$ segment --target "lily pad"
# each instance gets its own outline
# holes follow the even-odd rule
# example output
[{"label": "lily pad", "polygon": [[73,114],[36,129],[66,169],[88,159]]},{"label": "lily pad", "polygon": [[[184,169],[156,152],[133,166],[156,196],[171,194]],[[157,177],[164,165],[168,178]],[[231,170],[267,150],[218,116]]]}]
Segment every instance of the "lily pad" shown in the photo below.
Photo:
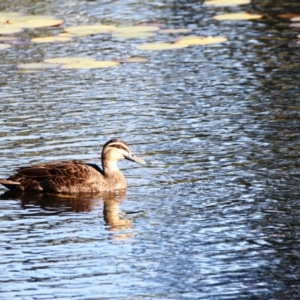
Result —
[{"label": "lily pad", "polygon": [[12,37],[0,36],[0,41],[4,42],[8,42],[13,41],[17,39],[16,37]]},{"label": "lily pad", "polygon": [[252,14],[244,12],[240,12],[242,13],[236,13],[222,14],[212,17],[216,20],[220,20],[218,21],[225,20],[250,20],[259,19],[263,17],[263,15],[256,14]]},{"label": "lily pad", "polygon": [[111,67],[115,67],[119,65],[119,62],[113,61],[83,61],[79,62],[72,62],[65,64],[64,64],[60,67],[63,69],[94,69]]},{"label": "lily pad", "polygon": [[16,27],[4,24],[5,25],[0,25],[0,34],[14,34],[22,31],[23,29],[20,27]]},{"label": "lily pad", "polygon": [[47,63],[60,64],[77,63],[83,62],[86,61],[94,61],[97,59],[90,57],[60,57],[56,58],[52,58],[46,59],[43,61]]},{"label": "lily pad", "polygon": [[64,32],[59,34],[58,35],[58,36],[65,37],[71,37],[71,38],[75,36],[71,34],[66,32]]},{"label": "lily pad", "polygon": [[18,64],[17,67],[21,69],[31,70],[44,69],[54,68],[59,67],[59,64],[42,63],[42,62],[40,63],[32,63]]},{"label": "lily pad", "polygon": [[71,37],[55,36],[46,36],[48,37],[43,37],[35,38],[31,39],[31,42],[38,43],[49,43],[62,42],[66,42],[72,40],[72,38]]},{"label": "lily pad", "polygon": [[224,37],[209,37],[191,36],[186,36],[188,37],[183,37],[177,40],[176,43],[181,44],[186,44],[190,46],[193,45],[206,45],[219,43],[226,42],[228,39]]},{"label": "lily pad", "polygon": [[100,24],[96,25],[91,25],[77,26],[69,27],[65,28],[65,32],[69,33],[76,36],[86,36],[100,34],[104,33],[108,33],[114,30],[116,27],[112,25],[105,25]]},{"label": "lily pad", "polygon": [[241,5],[248,4],[252,1],[250,0],[208,0],[203,3],[207,5],[220,6],[226,6]]},{"label": "lily pad", "polygon": [[0,50],[3,50],[11,47],[11,45],[7,44],[0,44]]},{"label": "lily pad", "polygon": [[188,44],[170,43],[166,43],[162,42],[160,43],[149,43],[141,44],[136,46],[136,49],[143,50],[157,51],[168,50],[181,49],[189,46]]},{"label": "lily pad", "polygon": [[65,20],[59,19],[54,18],[56,17],[48,16],[42,16],[37,15],[33,16],[21,16],[13,17],[7,20],[6,24],[12,27],[27,28],[39,28],[46,27],[57,26],[61,25],[64,21]]}]

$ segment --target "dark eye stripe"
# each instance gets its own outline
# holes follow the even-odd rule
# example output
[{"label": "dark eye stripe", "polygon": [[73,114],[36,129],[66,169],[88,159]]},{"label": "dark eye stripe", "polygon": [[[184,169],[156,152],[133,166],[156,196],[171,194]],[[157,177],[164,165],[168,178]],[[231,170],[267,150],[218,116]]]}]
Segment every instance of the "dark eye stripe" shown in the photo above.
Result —
[{"label": "dark eye stripe", "polygon": [[108,146],[120,149],[122,149],[127,152],[129,152],[129,149],[124,146],[120,144],[111,144]]}]

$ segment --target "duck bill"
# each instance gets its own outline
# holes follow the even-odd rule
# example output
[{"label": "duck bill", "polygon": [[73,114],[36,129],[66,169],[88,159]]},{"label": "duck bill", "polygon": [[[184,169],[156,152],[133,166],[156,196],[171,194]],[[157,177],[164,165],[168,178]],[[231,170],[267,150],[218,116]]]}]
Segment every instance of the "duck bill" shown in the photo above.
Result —
[{"label": "duck bill", "polygon": [[146,162],[142,159],[132,154],[131,154],[127,156],[126,155],[125,159],[136,162],[137,163],[142,164],[146,164]]}]

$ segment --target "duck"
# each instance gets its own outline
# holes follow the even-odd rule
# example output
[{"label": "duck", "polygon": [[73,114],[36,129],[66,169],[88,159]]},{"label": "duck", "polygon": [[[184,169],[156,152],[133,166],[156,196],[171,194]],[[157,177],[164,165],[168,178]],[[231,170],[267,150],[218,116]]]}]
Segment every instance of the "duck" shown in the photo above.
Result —
[{"label": "duck", "polygon": [[15,174],[5,179],[0,179],[0,184],[12,191],[36,191],[44,193],[57,194],[90,193],[98,193],[119,190],[123,190],[127,188],[126,179],[118,167],[117,162],[124,159],[141,164],[145,164],[146,162],[132,153],[127,143],[121,139],[117,138],[113,138],[104,144],[101,156],[102,169],[97,164],[87,163],[76,160],[43,163],[17,169]]}]

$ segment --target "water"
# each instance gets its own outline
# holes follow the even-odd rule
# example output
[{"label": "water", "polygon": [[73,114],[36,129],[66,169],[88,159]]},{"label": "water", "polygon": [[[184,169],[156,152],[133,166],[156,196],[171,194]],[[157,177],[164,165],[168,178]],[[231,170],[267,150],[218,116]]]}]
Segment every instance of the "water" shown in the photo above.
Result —
[{"label": "water", "polygon": [[[4,194],[5,189],[1,187],[0,216],[0,267],[1,299],[223,299],[299,299],[299,285],[299,134],[299,46],[295,42],[300,30],[287,27],[289,23],[277,17],[280,13],[300,10],[297,1],[261,1],[248,6],[227,8],[207,7],[196,1],[157,2],[153,1],[71,1],[23,2],[10,1],[0,5],[1,9],[54,15],[65,18],[69,26],[94,23],[101,21],[125,26],[142,22],[164,22],[170,27],[192,28],[198,35],[221,35],[230,38],[228,43],[211,46],[199,46],[164,52],[145,52],[134,49],[142,40],[121,40],[100,36],[81,38],[65,44],[42,45],[24,44],[0,52],[1,96],[0,177],[10,176],[15,168],[29,163],[65,159],[82,159],[98,163],[102,145],[111,137],[120,136],[130,144],[134,152],[149,163],[144,167],[126,161],[119,164],[127,179],[129,188],[126,193],[116,193],[93,198],[79,198]],[[47,70],[37,73],[19,73],[16,63],[36,62],[46,58],[68,55],[89,55],[103,60],[138,55],[148,56],[152,59],[146,64],[123,64],[117,68],[98,70]],[[263,20],[252,22],[216,22],[211,19],[215,13],[251,10],[267,14]],[[26,39],[45,31],[39,30],[22,32],[21,37]],[[160,36],[160,40],[171,40],[171,37]],[[53,34],[60,30],[52,28]]]}]

